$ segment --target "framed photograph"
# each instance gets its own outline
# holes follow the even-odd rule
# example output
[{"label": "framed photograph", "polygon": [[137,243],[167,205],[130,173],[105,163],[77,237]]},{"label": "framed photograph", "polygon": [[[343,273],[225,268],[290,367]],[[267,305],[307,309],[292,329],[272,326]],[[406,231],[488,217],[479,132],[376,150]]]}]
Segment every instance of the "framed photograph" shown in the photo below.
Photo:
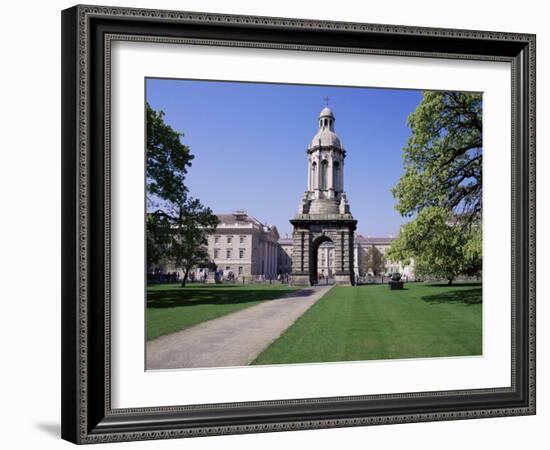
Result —
[{"label": "framed photograph", "polygon": [[78,444],[535,414],[535,35],[523,34],[77,5],[62,12],[62,438]]}]

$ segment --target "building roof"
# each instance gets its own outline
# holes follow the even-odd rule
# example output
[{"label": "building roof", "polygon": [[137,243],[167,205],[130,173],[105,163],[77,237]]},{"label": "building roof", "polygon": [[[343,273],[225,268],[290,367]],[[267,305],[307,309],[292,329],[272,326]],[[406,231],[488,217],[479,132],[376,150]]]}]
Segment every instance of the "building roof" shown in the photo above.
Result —
[{"label": "building roof", "polygon": [[313,138],[310,144],[309,148],[320,146],[326,147],[330,146],[332,147],[343,148],[340,140],[336,133],[328,128],[323,128],[318,130],[318,131]]},{"label": "building roof", "polygon": [[293,245],[293,239],[291,238],[282,238],[277,242],[281,245]]},{"label": "building roof", "polygon": [[[370,245],[390,245],[397,237],[365,237],[361,235],[356,235],[355,242],[359,244]],[[293,241],[291,237],[287,237],[279,239],[278,243],[281,245],[293,245]]]},{"label": "building roof", "polygon": [[237,227],[249,224],[257,228],[266,233],[272,233],[275,239],[279,239],[279,234],[276,226],[260,222],[259,220],[249,214],[244,210],[238,210],[232,213],[214,213],[218,218],[220,222],[219,227],[229,227],[233,226]]},{"label": "building roof", "polygon": [[361,235],[357,235],[355,240],[358,243],[376,245],[389,245],[397,238],[392,236],[388,237],[373,237],[369,236],[365,237]]},{"label": "building roof", "polygon": [[252,216],[248,215],[245,211],[239,211],[234,213],[216,213],[216,215],[222,224],[227,225],[235,224],[240,223],[252,223],[260,226],[264,225]]}]

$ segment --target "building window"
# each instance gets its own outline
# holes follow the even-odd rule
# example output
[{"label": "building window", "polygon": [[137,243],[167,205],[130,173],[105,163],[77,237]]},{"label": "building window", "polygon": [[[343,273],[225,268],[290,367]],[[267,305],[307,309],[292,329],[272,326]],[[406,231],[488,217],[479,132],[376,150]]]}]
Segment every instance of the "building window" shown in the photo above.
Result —
[{"label": "building window", "polygon": [[245,242],[245,236],[240,236],[239,239],[239,243],[242,244]]},{"label": "building window", "polygon": [[316,189],[317,187],[317,183],[316,176],[317,166],[316,162],[313,162],[311,166],[311,187],[312,189]]},{"label": "building window", "polygon": [[219,250],[220,249],[216,248],[214,250],[214,259],[218,259],[219,257]]},{"label": "building window", "polygon": [[239,258],[242,259],[245,257],[245,249],[239,249]]},{"label": "building window", "polygon": [[233,236],[227,236],[227,244],[231,244],[232,242],[232,240]]},{"label": "building window", "polygon": [[219,236],[214,236],[214,243],[217,243],[215,244],[219,243]]},{"label": "building window", "polygon": [[227,249],[226,252],[226,258],[229,259],[230,259],[232,255],[232,251],[231,249]]},{"label": "building window", "polygon": [[321,190],[325,190],[328,189],[328,162],[327,160],[323,160],[321,164]]},{"label": "building window", "polygon": [[238,275],[242,275],[243,273],[243,268],[244,267],[240,266],[238,268]]},{"label": "building window", "polygon": [[340,174],[339,172],[340,166],[338,162],[334,162],[333,167],[333,186],[335,190],[339,190],[340,188]]}]

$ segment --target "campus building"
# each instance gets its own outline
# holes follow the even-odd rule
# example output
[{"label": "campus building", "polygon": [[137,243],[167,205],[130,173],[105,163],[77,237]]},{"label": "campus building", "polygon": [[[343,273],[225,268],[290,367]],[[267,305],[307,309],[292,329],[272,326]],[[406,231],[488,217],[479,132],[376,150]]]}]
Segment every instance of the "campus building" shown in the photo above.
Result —
[{"label": "campus building", "polygon": [[[294,250],[292,235],[280,236],[276,227],[268,225],[242,210],[232,213],[216,215],[220,221],[215,233],[208,237],[208,249],[209,259],[214,262],[226,278],[231,273],[237,279],[247,281],[276,279],[279,274],[291,275]],[[356,278],[360,281],[373,277],[384,276],[394,272],[399,272],[410,280],[414,280],[414,264],[404,265],[400,262],[387,260],[385,255],[395,237],[373,237],[354,234],[353,243],[353,270]],[[334,244],[330,241],[324,241],[317,249],[317,275],[323,279],[327,277],[333,280],[336,270]],[[178,272],[181,278],[182,272],[169,264],[164,270],[168,272]],[[195,268],[195,279],[201,279],[205,269]]]},{"label": "campus building", "polygon": [[219,270],[223,270],[224,276],[230,273],[241,279],[245,277],[275,279],[278,273],[280,247],[278,243],[280,237],[276,227],[263,223],[243,210],[228,214],[216,214],[220,222],[216,229],[215,233],[208,237],[208,251],[210,259],[214,261]]},{"label": "campus building", "polygon": [[[209,238],[209,256],[225,274],[231,271],[240,279],[244,276],[250,276],[254,279],[275,279],[278,274],[292,274],[293,241],[292,237],[287,235],[278,238],[277,242],[273,242],[275,227],[270,227],[244,212],[239,214],[246,214],[247,218],[241,218],[241,226],[236,226],[235,214],[217,214],[221,221],[217,233]],[[394,272],[399,272],[410,280],[414,280],[414,264],[405,265],[401,262],[388,260],[385,255],[391,244],[397,238],[393,236],[381,237],[374,237],[355,234],[353,249],[353,269],[356,277],[360,280],[370,277],[386,276]],[[332,242],[327,241],[319,245],[317,259],[317,275],[323,278],[327,277],[333,279],[335,272],[335,265],[334,258],[335,250]],[[269,240],[268,247],[275,246],[276,252],[265,252],[265,239]],[[235,261],[233,253],[237,247],[243,256]],[[243,224],[248,221],[250,225],[246,228],[250,234],[243,233]],[[270,262],[266,261],[265,255],[271,258]],[[248,245],[256,241],[257,245]],[[276,262],[272,261],[276,254]],[[272,270],[275,263],[276,271]]]}]

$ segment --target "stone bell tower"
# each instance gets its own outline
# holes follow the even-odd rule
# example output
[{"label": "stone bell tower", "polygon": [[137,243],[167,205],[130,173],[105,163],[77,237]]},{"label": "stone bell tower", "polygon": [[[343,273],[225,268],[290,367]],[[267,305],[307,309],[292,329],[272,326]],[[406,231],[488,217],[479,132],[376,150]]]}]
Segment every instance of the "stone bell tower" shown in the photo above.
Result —
[{"label": "stone bell tower", "polygon": [[354,284],[353,239],[357,223],[351,213],[344,187],[344,164],[346,153],[335,131],[335,116],[327,105],[320,113],[318,121],[319,128],[307,149],[307,186],[296,215],[290,222],[294,228],[291,284],[300,285],[312,285],[317,283],[317,249],[323,242],[331,241],[334,246],[335,283],[340,284]]}]

